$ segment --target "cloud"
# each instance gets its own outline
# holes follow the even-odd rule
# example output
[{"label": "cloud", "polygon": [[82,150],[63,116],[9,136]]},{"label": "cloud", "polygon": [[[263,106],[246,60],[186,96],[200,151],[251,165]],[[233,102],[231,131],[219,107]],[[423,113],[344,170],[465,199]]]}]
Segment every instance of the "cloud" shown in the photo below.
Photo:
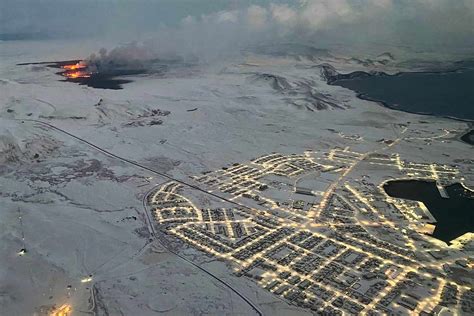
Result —
[{"label": "cloud", "polygon": [[249,35],[255,39],[272,37],[274,41],[289,39],[305,41],[307,43],[321,43],[322,39],[331,39],[349,44],[357,42],[384,42],[395,45],[424,46],[446,46],[446,48],[455,48],[455,46],[468,46],[474,44],[474,1],[470,0],[315,0],[303,0],[298,2],[284,3],[269,3],[265,5],[253,5],[238,10],[222,11],[205,15],[195,21],[194,27],[198,27],[200,22],[220,24],[230,22],[237,26],[233,30],[235,34],[227,35],[237,37],[249,29],[253,31]]},{"label": "cloud", "polygon": [[257,0],[253,1],[189,0],[141,0],[131,1],[109,0],[84,0],[80,2],[68,0],[0,0],[0,33],[10,33],[41,32],[49,35],[66,37],[81,36],[114,39],[122,42],[151,37],[156,43],[152,46],[161,51],[183,50],[208,58],[237,52],[246,46],[262,43],[297,41],[316,46],[321,46],[331,41],[347,45],[378,43],[413,46],[432,49],[437,48],[451,49],[474,46],[474,0]]},{"label": "cloud", "polygon": [[267,22],[267,17],[268,13],[266,9],[260,6],[255,5],[251,5],[247,10],[246,21],[251,28],[256,29],[263,29],[265,26]]},{"label": "cloud", "polygon": [[297,12],[286,4],[279,5],[273,4],[270,5],[270,10],[272,18],[275,22],[279,24],[288,26],[290,27],[294,27],[297,23],[299,18]]},{"label": "cloud", "polygon": [[220,23],[237,23],[239,18],[238,16],[239,12],[235,10],[231,11],[220,11],[212,15],[208,16],[204,16],[204,18],[209,17],[215,18],[215,22]]}]

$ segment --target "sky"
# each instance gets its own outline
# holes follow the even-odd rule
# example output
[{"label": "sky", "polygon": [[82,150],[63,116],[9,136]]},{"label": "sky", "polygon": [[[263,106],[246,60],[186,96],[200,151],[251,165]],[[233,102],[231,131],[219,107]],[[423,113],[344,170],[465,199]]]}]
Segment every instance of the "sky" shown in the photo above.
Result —
[{"label": "sky", "polygon": [[196,51],[210,46],[223,50],[264,42],[282,42],[295,41],[317,46],[322,42],[333,41],[350,45],[356,43],[384,43],[434,49],[441,48],[474,47],[474,0],[263,0],[257,1],[243,0],[64,0],[0,0],[0,40],[21,39],[80,38],[115,39],[119,42],[157,38],[162,46],[168,45],[177,49],[189,48],[193,44]]}]

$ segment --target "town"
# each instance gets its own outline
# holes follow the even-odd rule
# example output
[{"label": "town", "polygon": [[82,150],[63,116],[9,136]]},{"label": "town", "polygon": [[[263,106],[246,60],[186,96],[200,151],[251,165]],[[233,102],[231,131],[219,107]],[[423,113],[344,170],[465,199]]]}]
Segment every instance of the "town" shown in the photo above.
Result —
[{"label": "town", "polygon": [[[336,148],[325,152],[313,151],[289,155],[273,153],[242,164],[238,163],[193,177],[200,186],[225,197],[224,206],[207,208],[200,206],[195,192],[179,183],[172,181],[160,186],[148,196],[148,203],[161,230],[208,254],[225,261],[231,266],[236,276],[244,276],[253,280],[265,289],[295,305],[328,315],[358,314],[377,315],[383,313],[411,313],[423,315],[434,315],[444,312],[474,314],[474,289],[450,276],[450,264],[472,269],[474,258],[463,259],[459,249],[442,242],[430,236],[436,221],[422,202],[393,198],[384,191],[384,184],[395,179],[421,179],[435,182],[441,196],[447,196],[444,185],[465,180],[456,166],[404,161],[398,154],[359,153],[346,148]],[[391,171],[390,177],[374,177],[372,174],[382,174]],[[362,173],[369,167],[374,170],[371,175]],[[365,167],[356,169],[357,164]]]}]

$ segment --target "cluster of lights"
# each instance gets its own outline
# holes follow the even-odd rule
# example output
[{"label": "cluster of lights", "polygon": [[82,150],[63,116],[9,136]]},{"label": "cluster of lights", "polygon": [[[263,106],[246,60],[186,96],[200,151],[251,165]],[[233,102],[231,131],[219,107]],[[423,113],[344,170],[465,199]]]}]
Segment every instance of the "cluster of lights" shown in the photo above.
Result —
[{"label": "cluster of lights", "polygon": [[[344,150],[332,149],[323,160],[340,162],[345,165],[337,170],[340,174],[325,191],[321,192],[322,199],[318,205],[314,204],[306,214],[298,215],[302,222],[295,222],[289,217],[278,217],[278,227],[265,228],[266,232],[247,243],[238,245],[225,253],[220,252],[201,240],[200,237],[211,237],[195,230],[195,237],[184,234],[185,229],[193,230],[195,225],[210,224],[207,228],[212,234],[216,234],[214,224],[225,225],[229,234],[228,238],[233,238],[232,224],[239,222],[243,227],[260,225],[252,221],[252,215],[272,216],[268,212],[262,212],[258,209],[250,208],[245,213],[251,217],[243,220],[230,219],[224,211],[223,220],[215,221],[210,215],[208,220],[204,221],[200,208],[179,192],[180,185],[166,184],[153,194],[152,202],[172,200],[180,200],[181,206],[165,208],[174,212],[179,209],[194,209],[199,216],[192,218],[184,218],[178,217],[164,220],[160,215],[160,205],[154,209],[158,222],[163,223],[169,220],[187,220],[170,229],[170,233],[197,248],[217,257],[231,262],[235,272],[250,269],[252,265],[261,260],[277,269],[273,272],[265,271],[258,282],[263,288],[277,281],[279,290],[276,295],[285,296],[296,286],[278,275],[282,272],[287,272],[301,280],[309,281],[326,290],[335,292],[338,296],[354,303],[354,298],[342,291],[323,282],[315,281],[313,277],[341,254],[338,252],[324,259],[325,263],[308,273],[302,273],[292,268],[303,256],[314,255],[313,251],[294,245],[301,253],[284,267],[273,257],[266,255],[287,243],[292,244],[290,240],[304,230],[315,237],[328,240],[344,249],[365,255],[368,259],[378,259],[383,266],[391,266],[395,268],[386,271],[388,286],[373,297],[372,302],[364,307],[364,313],[371,309],[376,309],[383,299],[401,282],[408,277],[407,272],[414,272],[428,279],[435,278],[433,274],[420,271],[420,267],[430,267],[430,264],[422,264],[417,260],[395,249],[384,249],[385,252],[408,261],[401,267],[399,262],[365,249],[364,245],[371,246],[371,242],[351,235],[345,235],[349,242],[342,241],[314,228],[325,227],[336,229],[337,224],[319,221],[320,212],[330,205],[331,198],[335,196],[346,201],[344,196],[337,192],[341,188],[354,199],[345,202],[353,209],[369,213],[374,216],[372,220],[353,219],[361,226],[383,226],[387,229],[400,232],[400,236],[406,240],[405,247],[416,250],[414,241],[409,237],[406,229],[399,227],[377,207],[376,198],[364,191],[357,190],[344,178],[360,163],[370,156],[369,164],[377,164],[394,167],[408,174],[408,179],[414,178],[409,172],[428,174],[435,180],[445,179],[449,176],[457,176],[459,171],[445,165],[404,162],[398,153],[389,158],[370,157],[371,153],[363,154],[351,151],[347,146]],[[298,170],[282,174],[290,179],[307,170],[293,166],[292,160],[302,159],[300,156],[278,157],[273,158],[270,155],[259,159],[271,158],[263,162],[258,159],[250,163],[261,167],[257,173],[251,173],[243,168],[251,165],[239,165],[214,172],[199,180],[206,179],[205,184],[217,188],[221,193],[229,186],[237,186],[239,190],[232,192],[232,200],[242,197],[241,190],[246,189],[248,193],[256,193],[254,187],[262,184],[258,179],[270,174],[277,174],[287,166],[292,166]],[[275,241],[262,252],[251,253],[250,257],[243,259],[235,258],[235,254],[268,237],[271,233],[276,232],[279,227],[295,227],[295,232],[284,238]],[[430,291],[430,296],[419,300],[415,313],[425,310],[432,310],[440,301],[445,282],[443,281]],[[394,204],[404,215],[411,214],[410,223],[418,223],[420,219],[414,205],[405,205],[402,201],[389,197],[383,189],[383,182],[378,186],[387,203]],[[295,216],[294,212],[280,205],[270,197],[260,196],[260,201],[265,202],[267,209],[276,210]],[[356,266],[344,266],[344,271],[358,273],[362,261]],[[311,152],[305,152],[304,158],[314,163],[321,157],[311,157]],[[310,291],[305,291],[306,300],[318,298]],[[335,166],[317,164],[328,170]],[[225,247],[226,245],[216,238],[215,243]],[[392,307],[399,308],[398,304],[394,302]],[[252,183],[240,186],[244,181]],[[283,291],[282,285],[289,287]],[[396,249],[403,250],[402,245]],[[357,206],[352,205],[357,200]],[[273,294],[275,289],[269,289]],[[469,267],[474,266],[470,261]],[[326,301],[324,306],[331,303]],[[355,245],[349,241],[356,241]]]},{"label": "cluster of lights", "polygon": [[71,315],[72,311],[72,309],[71,305],[67,304],[63,304],[58,308],[53,311],[48,315],[53,316],[66,316]]}]

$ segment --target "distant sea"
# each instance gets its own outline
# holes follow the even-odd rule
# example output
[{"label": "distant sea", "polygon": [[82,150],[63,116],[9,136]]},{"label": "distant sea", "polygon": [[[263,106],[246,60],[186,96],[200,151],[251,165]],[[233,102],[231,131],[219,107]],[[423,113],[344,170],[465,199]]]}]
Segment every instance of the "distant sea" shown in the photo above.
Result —
[{"label": "distant sea", "polygon": [[463,120],[474,121],[474,69],[463,69],[450,72],[425,72],[411,73],[407,72],[394,75],[381,75],[357,76],[347,79],[339,79],[331,82],[333,84],[348,88],[358,93],[361,98],[382,102],[387,106],[394,109],[415,113],[426,114],[456,118]]}]

